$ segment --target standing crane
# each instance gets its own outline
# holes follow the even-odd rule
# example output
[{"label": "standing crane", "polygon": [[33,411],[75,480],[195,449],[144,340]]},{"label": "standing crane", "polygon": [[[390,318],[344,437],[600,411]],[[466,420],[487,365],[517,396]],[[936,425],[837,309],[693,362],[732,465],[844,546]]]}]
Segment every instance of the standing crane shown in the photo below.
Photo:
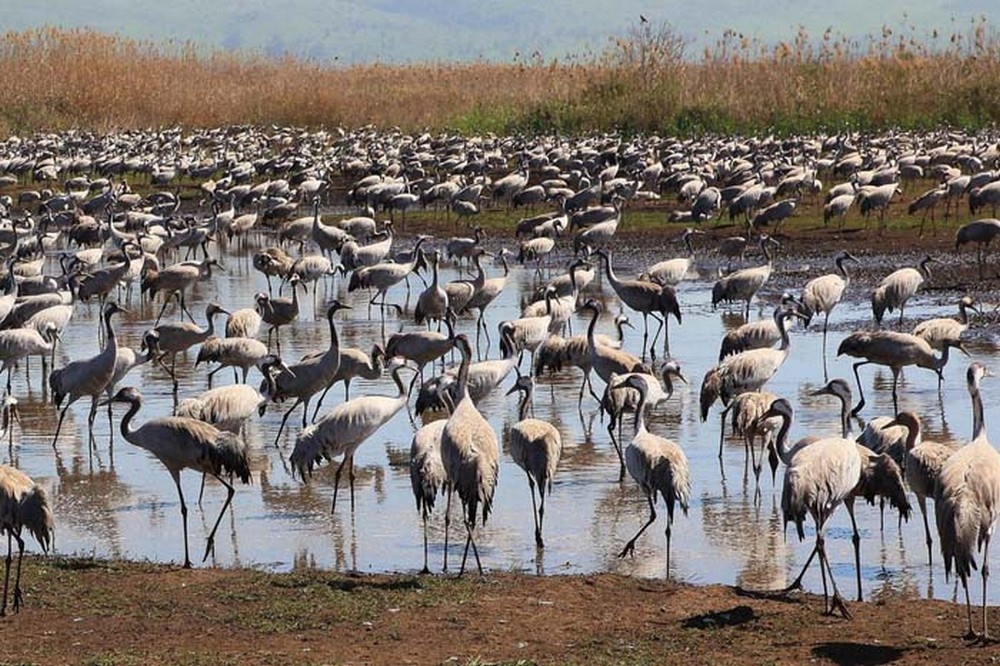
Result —
[{"label": "standing crane", "polygon": [[4,588],[0,616],[6,615],[10,569],[12,562],[12,540],[17,541],[18,551],[13,598],[13,609],[16,614],[24,603],[20,584],[22,563],[25,544],[22,533],[25,528],[35,539],[43,551],[47,553],[52,541],[54,530],[54,522],[50,503],[46,491],[23,472],[9,465],[0,465],[0,532],[8,534],[8,551],[5,561]]},{"label": "standing crane", "polygon": [[392,368],[391,374],[397,389],[396,396],[363,396],[339,404],[313,424],[304,428],[298,435],[290,460],[291,466],[304,481],[314,470],[324,459],[328,461],[343,454],[343,459],[337,468],[331,513],[335,513],[340,480],[345,464],[348,468],[351,508],[352,514],[355,506],[354,484],[355,478],[353,459],[358,447],[407,405],[407,392],[399,373],[407,365],[400,363]]},{"label": "standing crane", "polygon": [[[805,538],[804,521],[807,514],[811,516],[815,524],[816,540],[814,551],[819,557],[821,573],[825,570],[829,575],[833,591],[832,602],[825,585],[826,577],[824,573],[824,613],[831,613],[838,609],[847,620],[852,617],[837,588],[825,549],[825,526],[838,507],[854,490],[861,476],[861,460],[854,442],[842,437],[829,437],[817,439],[802,447],[792,455],[787,440],[793,414],[791,405],[783,398],[774,402],[761,418],[780,418],[781,422],[775,447],[786,466],[782,492],[781,505],[785,523],[794,522],[800,541]],[[803,569],[803,573],[813,561],[811,556]]]},{"label": "standing crane", "polygon": [[457,491],[462,505],[467,538],[459,574],[463,575],[470,544],[473,550],[478,570],[482,575],[482,566],[474,539],[474,532],[480,507],[484,524],[492,509],[499,468],[499,443],[495,432],[471,400],[468,389],[468,378],[472,352],[468,337],[464,333],[454,337],[454,345],[462,355],[457,382],[458,401],[444,428],[441,439],[441,455],[447,479],[446,535],[445,550],[447,559],[447,535],[452,494]]},{"label": "standing crane", "polygon": [[836,273],[827,274],[810,280],[803,289],[801,300],[808,310],[813,314],[824,313],[823,334],[824,376],[826,376],[826,369],[825,364],[828,323],[830,314],[842,298],[850,282],[850,276],[843,264],[847,261],[860,263],[850,252],[842,251],[834,258]]},{"label": "standing crane", "polygon": [[760,266],[741,269],[720,278],[712,288],[712,303],[713,307],[722,302],[745,301],[745,306],[744,318],[748,320],[749,316],[750,303],[754,296],[770,277],[773,267],[771,254],[768,249],[769,245],[780,247],[778,242],[766,234],[761,234],[759,242],[760,248],[766,259],[766,263]]},{"label": "standing crane", "polygon": [[[965,593],[968,623],[968,638],[989,639],[987,620],[987,584],[989,573],[989,546],[1000,512],[1000,455],[987,438],[983,417],[983,406],[980,390],[981,379],[992,374],[982,363],[972,362],[967,371],[967,386],[972,402],[975,428],[971,442],[950,456],[941,468],[935,494],[935,511],[941,550],[947,575],[954,569],[961,581]],[[968,579],[976,564],[975,556],[978,551],[982,552],[981,570],[983,598],[983,631],[978,636],[973,630],[971,606],[968,589]]]},{"label": "standing crane", "polygon": [[860,367],[869,364],[875,364],[889,367],[893,375],[893,391],[894,413],[899,413],[897,390],[899,375],[903,367],[911,365],[935,371],[939,377],[948,361],[951,344],[946,344],[940,357],[934,357],[932,347],[923,339],[911,334],[888,331],[859,331],[851,334],[840,342],[837,354],[865,359],[853,364],[853,369],[857,382],[860,399],[858,405],[852,410],[851,415],[857,415],[866,404],[858,371]]},{"label": "standing crane", "polygon": [[212,476],[227,489],[227,497],[207,539],[203,562],[214,552],[214,536],[235,493],[233,486],[226,478],[234,475],[245,484],[250,482],[246,443],[237,436],[195,419],[175,416],[169,416],[152,419],[136,429],[131,427],[131,421],[142,405],[142,395],[133,387],[124,387],[110,401],[130,405],[120,424],[121,434],[128,442],[153,454],[168,470],[176,486],[180,500],[184,539],[184,568],[191,568],[188,544],[187,509],[180,481],[180,472],[187,468]]},{"label": "standing crane", "polygon": [[[161,324],[152,329],[159,335],[159,345],[162,355],[157,361],[171,377],[173,384],[173,391],[176,395],[178,388],[178,382],[176,374],[176,358],[177,354],[205,341],[215,335],[215,322],[214,317],[219,314],[228,314],[228,312],[216,303],[208,303],[205,313],[207,325],[204,329],[193,323],[180,321],[175,323]],[[162,360],[169,354],[171,361],[169,368]]]},{"label": "standing crane", "polygon": [[[112,301],[105,304],[103,315],[106,332],[105,348],[95,356],[83,360],[73,361],[61,368],[53,370],[49,376],[49,385],[52,391],[54,404],[61,408],[56,431],[52,441],[53,448],[55,448],[66,412],[73,403],[85,396],[91,396],[91,407],[88,417],[88,432],[90,445],[94,445],[93,426],[96,415],[99,397],[113,377],[116,367],[118,345],[111,319],[114,314],[126,311]],[[68,397],[66,404],[61,404]]]},{"label": "standing crane", "polygon": [[675,504],[679,504],[686,516],[691,493],[690,476],[687,459],[682,449],[672,441],[649,432],[646,427],[644,408],[649,390],[647,379],[640,374],[633,374],[613,388],[631,388],[640,392],[636,410],[635,433],[625,452],[626,465],[630,475],[641,487],[646,497],[650,511],[650,517],[617,556],[621,558],[634,553],[635,542],[656,519],[655,500],[657,493],[663,497],[667,508],[666,533],[666,571],[669,576],[671,535]]},{"label": "standing crane", "polygon": [[885,277],[873,291],[871,297],[872,310],[877,324],[880,326],[886,309],[891,312],[899,308],[899,325],[902,326],[905,304],[917,291],[925,280],[930,280],[931,274],[928,267],[930,263],[941,263],[930,256],[925,256],[919,263],[918,268],[907,267],[897,270]]},{"label": "standing crane", "polygon": [[685,278],[696,265],[696,256],[691,241],[692,236],[698,234],[704,234],[704,232],[689,227],[685,229],[681,237],[689,256],[670,259],[658,262],[650,266],[639,278],[646,279],[661,285],[675,286]]},{"label": "standing crane", "polygon": [[[895,418],[884,425],[883,429],[899,426],[905,428],[907,433],[905,443],[906,454],[904,467],[906,482],[915,495],[921,512],[925,531],[925,541],[928,553],[928,565],[932,565],[932,553],[933,539],[929,528],[926,505],[926,499],[934,496],[936,486],[944,463],[957,449],[942,443],[922,439],[922,426],[920,417],[913,411],[904,411],[897,414]],[[974,432],[981,427],[976,424]]]},{"label": "standing crane", "polygon": [[[545,494],[552,491],[552,483],[562,452],[562,442],[560,433],[554,425],[545,421],[529,417],[534,383],[530,375],[521,375],[506,395],[520,392],[519,415],[520,420],[511,426],[508,436],[508,449],[513,460],[526,474],[531,495],[535,532],[535,540],[537,548],[544,549],[542,534],[544,515]],[[539,503],[536,505],[535,490],[536,483],[538,487]]]},{"label": "standing crane", "polygon": [[955,248],[956,252],[964,245],[975,242],[977,248],[977,263],[979,279],[983,279],[983,270],[990,244],[996,236],[1000,234],[1000,220],[989,218],[974,221],[961,226],[956,232]]},{"label": "standing crane", "polygon": [[424,565],[421,573],[429,573],[428,561],[427,519],[434,506],[439,490],[443,490],[446,483],[446,477],[441,456],[441,438],[447,419],[440,419],[423,426],[414,434],[411,445],[409,466],[411,485],[418,510],[421,514],[423,525]]},{"label": "standing crane", "polygon": [[340,350],[339,341],[333,317],[337,311],[351,308],[335,299],[330,305],[326,314],[329,329],[330,341],[327,349],[322,355],[312,355],[284,370],[275,377],[275,388],[271,400],[279,401],[289,398],[295,398],[294,404],[283,416],[274,444],[277,445],[290,414],[301,404],[303,405],[302,427],[306,426],[308,406],[312,396],[329,385],[339,369],[340,359]]},{"label": "standing crane", "polygon": [[644,359],[648,337],[648,317],[652,315],[659,325],[650,347],[651,354],[662,329],[665,337],[665,351],[669,356],[669,332],[668,315],[672,314],[681,325],[682,317],[673,287],[640,280],[619,280],[612,268],[610,250],[603,250],[596,253],[604,263],[607,278],[615,292],[624,304],[642,315],[644,321],[643,356]]}]

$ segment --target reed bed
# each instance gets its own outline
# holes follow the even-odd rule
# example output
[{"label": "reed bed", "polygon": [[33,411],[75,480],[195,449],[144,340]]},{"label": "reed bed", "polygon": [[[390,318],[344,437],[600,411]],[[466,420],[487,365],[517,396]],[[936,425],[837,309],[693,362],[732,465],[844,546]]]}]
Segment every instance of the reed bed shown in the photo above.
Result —
[{"label": "reed bed", "polygon": [[406,131],[527,132],[618,130],[686,134],[734,132],[911,129],[950,126],[972,129],[995,124],[1000,117],[1000,39],[983,18],[963,32],[918,36],[913,29],[885,30],[862,41],[827,33],[815,39],[802,30],[787,42],[769,46],[728,31],[696,58],[685,53],[687,44],[666,24],[638,26],[612,42],[604,52],[548,61],[536,56],[505,63],[492,62],[335,66],[289,57],[277,59],[246,53],[206,52],[191,44],[142,42],[86,30],[46,29],[0,35],[0,135],[73,128],[101,131],[176,125],[204,127],[234,124],[283,124],[314,127],[397,126]]}]

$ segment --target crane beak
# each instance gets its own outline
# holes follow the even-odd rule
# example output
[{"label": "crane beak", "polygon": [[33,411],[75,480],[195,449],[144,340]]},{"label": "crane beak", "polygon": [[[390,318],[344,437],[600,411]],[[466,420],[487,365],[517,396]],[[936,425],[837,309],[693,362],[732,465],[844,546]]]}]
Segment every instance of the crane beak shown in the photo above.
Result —
[{"label": "crane beak", "polygon": [[515,393],[518,392],[519,389],[516,383],[515,385],[510,388],[505,394],[505,397]]},{"label": "crane beak", "polygon": [[829,395],[829,391],[824,386],[823,388],[817,389],[809,392],[808,395],[811,396]]},{"label": "crane beak", "polygon": [[884,425],[879,429],[883,431],[893,427],[898,426],[900,425],[897,419],[894,419]]},{"label": "crane beak", "polygon": [[676,374],[676,377],[685,384],[690,384],[690,383],[684,374],[679,370],[678,370]]}]

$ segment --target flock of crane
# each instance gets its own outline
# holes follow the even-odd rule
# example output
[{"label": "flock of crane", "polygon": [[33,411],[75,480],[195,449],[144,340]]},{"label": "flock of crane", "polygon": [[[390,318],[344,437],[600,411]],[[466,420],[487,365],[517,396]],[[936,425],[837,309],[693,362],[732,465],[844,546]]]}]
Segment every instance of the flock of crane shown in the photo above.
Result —
[{"label": "flock of crane", "polygon": [[[648,414],[671,398],[676,381],[688,382],[669,343],[670,316],[680,325],[685,307],[674,286],[703,272],[709,259],[694,253],[702,223],[725,210],[748,231],[719,242],[710,304],[739,303],[746,323],[726,332],[717,364],[705,373],[700,392],[701,419],[721,400],[721,422],[743,439],[757,478],[765,459],[785,466],[781,510],[803,539],[806,518],[814,522],[816,542],[802,574],[818,558],[828,611],[851,615],[834,582],[823,536],[830,517],[842,503],[854,521],[854,498],[881,498],[908,516],[907,486],[917,497],[932,558],[926,499],[932,498],[943,561],[966,588],[978,555],[982,561],[984,638],[989,540],[1000,512],[1000,456],[986,439],[979,382],[990,372],[977,361],[967,371],[975,424],[972,442],[958,449],[921,439],[919,415],[898,409],[897,383],[903,367],[927,368],[941,377],[951,349],[960,348],[975,301],[963,297],[958,320],[944,316],[905,327],[904,308],[930,274],[933,257],[889,274],[870,291],[874,326],[842,338],[836,354],[854,357],[859,403],[843,379],[832,379],[819,392],[842,400],[842,431],[788,441],[793,405],[766,388],[790,353],[790,334],[822,314],[824,382],[829,318],[848,288],[854,255],[843,251],[831,259],[836,270],[783,295],[772,316],[750,322],[751,303],[773,273],[780,226],[802,197],[819,196],[819,174],[844,175],[847,182],[829,189],[823,220],[842,218],[856,201],[864,217],[876,212],[883,226],[892,199],[907,179],[934,178],[947,215],[959,215],[955,200],[966,195],[973,212],[1000,202],[996,138],[940,133],[919,136],[775,138],[708,142],[612,137],[523,139],[410,136],[367,128],[353,132],[232,128],[93,136],[80,132],[11,139],[0,145],[0,186],[17,194],[0,198],[0,243],[7,258],[0,308],[0,357],[8,377],[1,424],[13,439],[17,400],[11,374],[37,355],[59,419],[51,444],[56,448],[70,406],[89,399],[88,447],[98,447],[93,430],[100,406],[128,405],[118,424],[122,437],[163,462],[176,486],[183,523],[184,567],[190,567],[187,509],[179,475],[186,468],[214,478],[228,494],[207,538],[204,559],[213,552],[216,531],[235,494],[234,481],[251,481],[245,427],[272,404],[286,403],[274,445],[299,407],[302,421],[288,462],[304,480],[322,463],[340,458],[334,480],[333,511],[344,470],[354,511],[355,451],[398,414],[408,412],[415,428],[409,461],[413,490],[424,524],[424,571],[428,569],[427,522],[440,491],[446,492],[444,563],[446,571],[452,498],[458,494],[465,537],[460,573],[471,551],[482,572],[475,530],[492,512],[501,452],[500,438],[477,405],[513,377],[508,394],[519,393],[519,419],[507,432],[507,452],[526,475],[532,500],[535,544],[542,550],[545,506],[565,446],[556,426],[531,416],[535,383],[577,367],[582,373],[577,405],[590,393],[602,408],[620,464],[648,499],[649,518],[619,552],[625,558],[656,517],[657,497],[665,500],[667,571],[675,508],[689,509],[693,478],[682,446],[649,430]],[[657,200],[673,191],[682,204],[670,217],[693,224],[681,236],[688,253],[651,264],[635,279],[615,272],[616,234],[630,205]],[[9,537],[2,613],[6,612],[13,540],[19,549],[12,607],[21,607],[20,569],[26,528],[46,550],[55,524],[45,490],[16,468],[0,465],[0,527]],[[421,234],[400,251],[396,228],[417,205],[468,221],[487,205],[556,207],[511,225],[518,251],[501,250],[482,230],[444,240]],[[268,286],[247,303],[205,303],[205,326],[196,325],[188,299],[227,262],[249,253]],[[56,349],[77,308],[90,301],[101,303],[100,353],[56,366]],[[143,364],[157,365],[172,384],[175,412],[132,426],[143,400],[126,376]],[[859,367],[880,364],[892,371],[894,415],[871,420],[855,440],[850,420],[866,406]],[[297,362],[281,356],[281,328],[294,327],[305,309],[298,292],[311,288],[314,313],[325,313],[329,335]],[[340,345],[336,313],[365,306],[351,292],[369,291],[368,312],[377,307],[383,337],[367,351]],[[514,260],[530,265],[538,290],[519,318],[497,321],[489,316]],[[163,300],[137,351],[119,343],[115,322],[137,299]],[[986,218],[961,226],[955,244],[977,243],[980,276],[1000,221]],[[176,365],[197,347],[197,364],[214,362],[205,392],[181,400],[191,387]],[[396,387],[395,394],[350,396],[351,379],[376,380],[387,371]],[[614,336],[597,332],[605,285],[621,303]],[[623,349],[630,314],[644,319],[640,355]],[[345,398],[323,414],[319,410],[328,389],[343,382]],[[575,313],[590,317],[586,333],[563,337]],[[324,203],[362,212],[333,221],[321,214]],[[232,367],[235,383],[211,389],[214,375]],[[411,289],[418,292],[413,310],[389,299]],[[910,214],[935,209],[927,193],[910,204]],[[898,310],[897,330],[882,329],[884,313]],[[854,544],[860,598],[860,536],[854,523]],[[338,297],[320,302],[324,282],[328,294],[342,275]],[[762,264],[743,267],[752,249],[759,248]],[[488,277],[489,259],[504,266],[502,275]],[[133,193],[128,181],[150,183],[144,194]],[[254,368],[263,377],[258,389],[247,383]],[[445,357],[458,353],[458,367],[444,368]],[[487,358],[495,339],[501,357]],[[383,211],[400,221],[376,222]],[[458,278],[445,280],[449,262]],[[661,334],[665,358],[656,359]]]}]

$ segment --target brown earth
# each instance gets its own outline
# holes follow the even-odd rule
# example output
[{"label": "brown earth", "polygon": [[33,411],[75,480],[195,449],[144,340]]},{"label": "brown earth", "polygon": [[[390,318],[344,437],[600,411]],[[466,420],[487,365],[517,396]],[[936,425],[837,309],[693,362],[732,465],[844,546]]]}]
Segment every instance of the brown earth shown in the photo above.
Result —
[{"label": "brown earth", "polygon": [[[695,586],[605,574],[539,577],[504,573],[485,576],[352,575],[310,571],[281,574],[213,568],[188,571],[164,565],[53,558],[29,558],[24,568],[25,608],[0,620],[0,664],[387,664],[486,663],[591,664],[936,664],[993,663],[1000,657],[998,646],[969,645],[962,637],[965,627],[964,607],[949,602],[890,598],[850,604],[853,621],[822,615],[823,598],[798,593],[788,596],[757,594],[725,586]],[[990,609],[991,621],[1000,632],[1000,612]]]}]

